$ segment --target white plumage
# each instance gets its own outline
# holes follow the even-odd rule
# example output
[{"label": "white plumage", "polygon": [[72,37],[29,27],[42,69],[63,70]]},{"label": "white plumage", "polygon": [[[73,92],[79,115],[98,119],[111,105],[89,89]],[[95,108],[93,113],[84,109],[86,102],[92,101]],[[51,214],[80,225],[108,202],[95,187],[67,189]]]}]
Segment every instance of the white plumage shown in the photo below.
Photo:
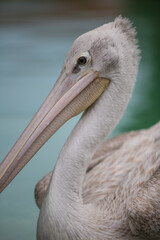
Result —
[{"label": "white plumage", "polygon": [[[35,190],[35,196],[40,212],[37,229],[37,240],[50,240],[54,239],[61,240],[123,240],[160,239],[160,130],[160,123],[149,129],[125,134],[116,137],[104,143],[104,141],[114,128],[122,116],[130,98],[136,78],[139,59],[139,52],[135,38],[135,31],[128,20],[120,17],[113,22],[102,26],[79,37],[74,43],[66,58],[60,77],[57,83],[55,92],[51,93],[30,125],[19,141],[24,143],[19,149],[19,142],[11,151],[1,167],[1,190],[5,187],[43,144],[66,120],[82,111],[87,109],[67,140],[59,156],[54,172],[49,174],[38,183]],[[11,173],[5,182],[7,175],[6,169],[11,169]],[[13,155],[16,167],[12,165]],[[31,130],[36,121],[40,122]],[[36,120],[39,116],[42,120]],[[73,92],[77,95],[72,96]]]}]

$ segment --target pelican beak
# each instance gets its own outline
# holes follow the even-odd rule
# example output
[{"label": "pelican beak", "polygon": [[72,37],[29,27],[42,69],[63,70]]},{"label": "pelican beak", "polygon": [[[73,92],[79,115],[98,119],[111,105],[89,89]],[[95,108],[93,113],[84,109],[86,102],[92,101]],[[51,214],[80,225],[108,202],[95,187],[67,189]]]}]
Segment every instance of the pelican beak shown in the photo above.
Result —
[{"label": "pelican beak", "polygon": [[107,87],[109,83],[109,80],[99,77],[97,72],[91,70],[87,73],[79,78],[73,77],[74,74],[66,75],[65,67],[55,85],[46,99],[27,127],[17,141],[6,157],[0,165],[0,193],[5,188],[28,162],[43,145],[64,123],[72,117],[78,114],[88,108],[102,93]]}]

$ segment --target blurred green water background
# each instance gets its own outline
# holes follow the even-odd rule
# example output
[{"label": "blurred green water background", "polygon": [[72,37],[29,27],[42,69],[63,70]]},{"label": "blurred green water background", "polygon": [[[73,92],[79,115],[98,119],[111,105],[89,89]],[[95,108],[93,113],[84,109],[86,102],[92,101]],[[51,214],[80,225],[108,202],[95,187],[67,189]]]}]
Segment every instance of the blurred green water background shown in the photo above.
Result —
[{"label": "blurred green water background", "polygon": [[[142,58],[139,69],[136,86],[130,103],[124,116],[115,130],[112,135],[114,135],[124,132],[148,127],[160,120],[160,72],[159,68],[160,62],[160,33],[159,29],[160,17],[160,5],[158,0],[150,1],[132,1],[116,0],[108,1],[102,0],[60,1],[17,1],[0,1],[0,15],[1,19],[0,26],[0,114],[0,161],[3,159],[12,146],[31,119],[51,89],[59,74],[66,54],[73,42],[79,35],[104,23],[111,21],[120,14],[125,17],[129,17],[137,28],[139,43],[142,53]],[[53,168],[59,153],[71,130],[79,118],[78,116],[67,123],[52,137],[0,196],[0,239],[4,240],[31,239],[36,239],[36,225],[39,211],[35,204],[33,195],[34,187],[38,180]]]}]

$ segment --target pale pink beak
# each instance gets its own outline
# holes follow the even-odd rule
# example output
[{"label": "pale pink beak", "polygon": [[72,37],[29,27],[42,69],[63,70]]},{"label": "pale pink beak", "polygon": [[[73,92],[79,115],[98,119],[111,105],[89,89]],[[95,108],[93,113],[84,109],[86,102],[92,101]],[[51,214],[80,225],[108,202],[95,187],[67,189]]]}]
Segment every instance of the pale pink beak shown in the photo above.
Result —
[{"label": "pale pink beak", "polygon": [[[69,119],[73,116],[84,110],[94,102],[92,101],[88,100],[88,103],[82,103],[81,107],[79,100],[75,107],[74,103],[74,109],[72,112],[73,106],[70,108],[68,107],[76,101],[76,100],[86,88],[90,88],[89,86],[98,79],[98,74],[92,70],[78,80],[73,79],[69,76],[67,76],[64,69],[61,74],[55,85],[46,99],[27,127],[22,134],[15,144],[6,157],[0,165],[0,192],[9,184],[18,173],[28,162],[43,145],[58,129],[61,126]],[[94,101],[98,98],[100,94],[104,91],[105,87],[103,88],[95,98]],[[91,93],[93,96],[93,91]],[[96,82],[99,84],[99,81]]]}]

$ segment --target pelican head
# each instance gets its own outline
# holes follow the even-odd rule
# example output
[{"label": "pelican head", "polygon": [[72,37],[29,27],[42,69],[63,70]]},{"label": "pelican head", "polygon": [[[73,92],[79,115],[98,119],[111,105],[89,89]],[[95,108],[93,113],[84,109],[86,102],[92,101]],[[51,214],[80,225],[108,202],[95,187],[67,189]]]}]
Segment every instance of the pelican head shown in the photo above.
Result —
[{"label": "pelican head", "polygon": [[135,72],[137,71],[138,57],[137,59],[138,52],[135,37],[135,31],[128,20],[118,17],[114,22],[107,24],[84,34],[76,39],[67,55],[66,59],[59,78],[48,96],[25,130],[6,157],[0,166],[0,191],[2,191],[17,174],[27,163],[42,146],[57,130],[61,126],[69,119],[74,116],[85,110],[95,102],[105,91],[113,90],[110,86],[114,87],[118,83],[119,88],[125,88],[130,94],[135,81]]}]

